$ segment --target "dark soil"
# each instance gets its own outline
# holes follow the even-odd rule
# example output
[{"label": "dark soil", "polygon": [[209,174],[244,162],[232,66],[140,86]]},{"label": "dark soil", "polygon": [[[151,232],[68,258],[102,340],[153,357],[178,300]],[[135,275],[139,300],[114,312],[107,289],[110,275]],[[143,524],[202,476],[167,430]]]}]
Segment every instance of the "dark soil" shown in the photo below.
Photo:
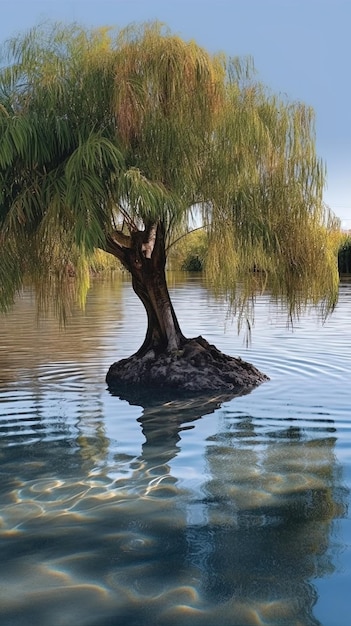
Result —
[{"label": "dark soil", "polygon": [[162,391],[171,391],[175,393],[229,393],[235,395],[242,393],[246,393],[269,378],[252,365],[239,358],[235,358],[223,353],[200,336],[186,341],[181,350],[173,353],[164,353],[156,355],[152,349],[142,357],[134,355],[115,363],[110,367],[106,379],[109,388],[114,392],[135,388]]}]

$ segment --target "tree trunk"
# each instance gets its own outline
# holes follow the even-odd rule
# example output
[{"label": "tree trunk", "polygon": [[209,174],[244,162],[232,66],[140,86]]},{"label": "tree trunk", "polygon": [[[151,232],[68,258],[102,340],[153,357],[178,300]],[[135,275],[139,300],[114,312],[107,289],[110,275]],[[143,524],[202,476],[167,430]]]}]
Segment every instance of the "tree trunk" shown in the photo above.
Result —
[{"label": "tree trunk", "polygon": [[200,336],[192,339],[186,339],[182,333],[171,302],[166,282],[165,269],[166,261],[164,231],[162,223],[151,223],[141,232],[130,223],[130,237],[119,231],[114,231],[107,239],[106,250],[115,255],[132,275],[133,289],[144,305],[147,315],[147,330],[144,342],[136,353],[111,365],[105,379],[109,388],[132,403],[148,402],[150,389],[154,398],[156,393],[166,394],[164,398],[168,401],[173,394],[226,393],[226,398],[245,393],[268,378],[251,365],[239,359],[224,354]]},{"label": "tree trunk", "polygon": [[147,315],[147,330],[144,342],[135,355],[141,357],[152,350],[156,354],[180,350],[186,339],[182,333],[170,298],[166,280],[165,268],[166,262],[164,230],[162,223],[149,225],[144,231],[136,231],[131,233],[128,247],[121,246],[116,239],[109,239],[107,250],[119,258],[123,265],[132,275],[132,284],[134,291],[143,304]]}]

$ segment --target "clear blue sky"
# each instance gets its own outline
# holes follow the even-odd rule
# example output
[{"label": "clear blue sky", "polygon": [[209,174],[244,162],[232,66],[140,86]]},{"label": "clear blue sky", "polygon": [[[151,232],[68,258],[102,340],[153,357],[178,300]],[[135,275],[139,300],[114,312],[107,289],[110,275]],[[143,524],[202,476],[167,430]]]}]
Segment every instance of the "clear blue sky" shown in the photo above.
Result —
[{"label": "clear blue sky", "polygon": [[328,178],[325,200],[342,220],[344,228],[351,228],[351,82],[350,75],[351,53],[351,0],[0,0],[0,42],[46,19],[75,22],[88,26],[124,26],[129,23],[157,19],[164,22],[175,32],[186,39],[192,38],[211,51],[223,51],[230,55],[253,55],[260,79],[274,90],[288,95],[291,99],[304,101],[315,109],[317,122],[317,145],[319,154],[327,164]]}]

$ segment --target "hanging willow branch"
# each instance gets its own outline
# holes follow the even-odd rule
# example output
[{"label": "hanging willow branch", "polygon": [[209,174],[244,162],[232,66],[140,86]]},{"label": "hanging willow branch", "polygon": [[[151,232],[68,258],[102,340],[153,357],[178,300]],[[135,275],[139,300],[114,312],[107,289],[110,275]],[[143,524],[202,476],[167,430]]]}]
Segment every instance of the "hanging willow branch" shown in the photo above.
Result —
[{"label": "hanging willow branch", "polygon": [[[335,305],[338,283],[336,248],[338,226],[322,202],[326,168],[315,152],[314,113],[308,106],[281,100],[256,81],[250,61],[210,54],[194,42],[185,42],[158,23],[129,27],[118,32],[106,29],[85,30],[77,26],[37,28],[6,43],[0,70],[0,238],[1,242],[0,307],[7,309],[26,276],[35,284],[41,302],[55,294],[56,302],[82,301],[87,290],[89,259],[97,246],[117,255],[118,238],[149,229],[149,225],[159,223],[171,244],[189,230],[189,220],[195,204],[207,228],[209,245],[206,266],[210,281],[230,300],[234,311],[244,318],[257,290],[269,288],[273,297],[286,306],[290,316],[296,315],[310,302],[326,314]],[[76,266],[78,279],[67,288],[67,264]]]}]

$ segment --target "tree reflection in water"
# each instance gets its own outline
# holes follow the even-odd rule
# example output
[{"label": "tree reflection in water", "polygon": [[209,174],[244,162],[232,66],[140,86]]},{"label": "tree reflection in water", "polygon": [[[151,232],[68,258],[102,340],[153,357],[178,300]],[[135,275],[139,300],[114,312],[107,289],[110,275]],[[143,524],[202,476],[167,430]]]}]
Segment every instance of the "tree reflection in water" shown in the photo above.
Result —
[{"label": "tree reflection in water", "polygon": [[[347,498],[334,452],[335,436],[333,421],[320,416],[313,429],[304,427],[303,420],[265,420],[235,413],[235,403],[226,403],[227,398],[186,398],[176,401],[143,399],[142,415],[138,417],[145,440],[138,455],[138,444],[131,446],[134,453],[126,454],[108,433],[106,408],[97,396],[95,405],[91,395],[79,405],[74,419],[46,419],[43,410],[47,398],[36,395],[36,444],[24,445],[27,435],[20,418],[13,422],[3,450],[2,469],[10,478],[2,484],[2,570],[0,586],[7,591],[0,605],[0,617],[17,626],[31,622],[70,625],[73,613],[83,626],[108,626],[117,623],[133,626],[235,626],[318,625],[312,611],[317,598],[313,580],[333,572],[335,519],[345,514]],[[204,434],[201,428],[209,416],[212,435]],[[140,408],[141,398],[128,399]],[[65,417],[64,403],[60,405],[61,417]],[[118,426],[117,414],[109,417]],[[122,405],[116,399],[115,410]]]},{"label": "tree reflection in water", "polygon": [[[160,538],[156,569],[147,576],[162,577],[175,585],[185,580],[197,593],[188,605],[187,624],[226,624],[231,626],[246,624],[320,624],[312,615],[317,598],[312,579],[332,573],[333,567],[329,546],[335,519],[345,514],[345,494],[340,488],[340,478],[334,451],[335,440],[332,420],[320,420],[314,437],[307,436],[299,422],[288,425],[283,419],[281,428],[266,433],[263,425],[250,416],[240,417],[219,410],[220,426],[218,433],[207,440],[205,449],[206,471],[201,489],[194,493],[181,493],[176,475],[172,475],[172,461],[181,451],[181,437],[183,429],[196,428],[194,421],[209,413],[217,411],[226,398],[200,398],[159,404],[145,402],[141,423],[145,440],[131,487],[159,497],[164,497],[163,515],[159,509],[150,522],[153,534]],[[185,606],[178,604],[164,614],[169,624],[184,618]],[[174,510],[170,511],[172,488],[177,496]]]},{"label": "tree reflection in water", "polygon": [[[331,598],[338,595],[345,608],[339,622],[347,625],[348,536],[335,520],[345,515],[348,498],[335,449],[342,464],[349,450],[348,340],[350,293],[348,285],[343,297],[346,305],[334,314],[334,324],[327,335],[306,328],[301,345],[282,342],[278,352],[270,352],[272,341],[281,342],[281,329],[265,334],[265,317],[261,323],[264,352],[277,375],[267,395],[225,402],[230,398],[191,398],[170,402],[168,398],[127,398],[132,407],[104,391],[105,368],[116,356],[123,358],[143,339],[122,329],[127,300],[135,301],[130,289],[122,280],[112,286],[124,296],[115,302],[110,284],[95,284],[84,315],[76,314],[64,334],[49,317],[39,329],[32,323],[35,316],[30,294],[26,292],[10,316],[4,318],[0,334],[1,431],[0,536],[2,567],[0,573],[0,623],[21,626],[31,623],[88,626],[208,626],[317,625],[315,615],[334,610]],[[197,321],[196,296],[206,308],[208,291],[189,283],[183,307],[187,317],[189,297],[193,298]],[[214,338],[217,331],[216,309],[212,303],[208,313]],[[322,369],[319,357],[327,344],[331,352]],[[318,588],[328,591],[314,611]],[[345,574],[338,572],[341,548]],[[305,377],[312,367],[313,378],[305,385]],[[344,465],[346,478],[349,467],[348,455]],[[306,343],[315,349],[306,356]],[[336,568],[334,576],[321,581]],[[138,315],[133,309],[133,327]]]}]

